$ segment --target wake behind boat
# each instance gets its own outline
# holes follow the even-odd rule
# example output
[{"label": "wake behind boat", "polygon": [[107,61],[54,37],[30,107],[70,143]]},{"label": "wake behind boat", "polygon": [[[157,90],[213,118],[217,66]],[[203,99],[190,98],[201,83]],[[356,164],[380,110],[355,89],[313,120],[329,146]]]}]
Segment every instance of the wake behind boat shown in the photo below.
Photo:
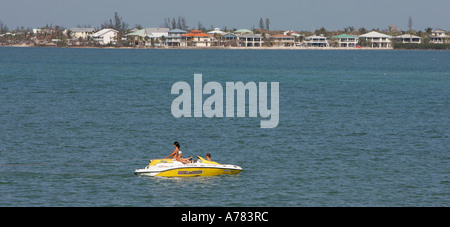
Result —
[{"label": "wake behind boat", "polygon": [[137,175],[139,174],[152,176],[175,177],[183,177],[206,176],[213,176],[227,174],[236,174],[244,170],[239,166],[228,164],[220,164],[216,162],[206,160],[199,156],[197,156],[198,160],[191,163],[184,164],[178,161],[171,159],[155,159],[151,160],[149,164],[145,168],[141,169],[136,169],[134,173]]}]

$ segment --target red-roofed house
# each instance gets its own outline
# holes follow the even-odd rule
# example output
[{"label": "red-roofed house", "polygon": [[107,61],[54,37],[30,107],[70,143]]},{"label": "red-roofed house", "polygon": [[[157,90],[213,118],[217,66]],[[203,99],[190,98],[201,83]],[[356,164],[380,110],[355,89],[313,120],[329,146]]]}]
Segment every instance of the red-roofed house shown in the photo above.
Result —
[{"label": "red-roofed house", "polygon": [[182,39],[181,46],[189,46],[206,47],[211,46],[211,45],[213,42],[213,36],[202,32],[199,30],[191,30],[191,32],[180,36]]}]

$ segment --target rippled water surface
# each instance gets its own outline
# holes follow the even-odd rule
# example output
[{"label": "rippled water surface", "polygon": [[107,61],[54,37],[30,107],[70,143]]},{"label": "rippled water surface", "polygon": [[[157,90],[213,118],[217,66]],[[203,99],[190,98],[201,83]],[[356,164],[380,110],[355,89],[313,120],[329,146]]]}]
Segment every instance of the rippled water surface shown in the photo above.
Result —
[{"label": "rippled water surface", "polygon": [[[31,48],[0,48],[0,206],[450,206],[450,168],[450,51],[388,51],[228,50],[134,50]],[[203,74],[203,82],[216,81],[225,86],[225,82],[280,82],[280,120],[277,128],[263,129],[259,127],[262,118],[174,118],[171,113],[171,103],[178,95],[171,95],[171,86],[178,81],[185,81],[192,86],[195,72]],[[204,155],[208,152],[220,163],[241,165],[245,170],[239,175],[181,179],[134,176],[133,171],[146,165],[149,159],[165,157],[172,152],[174,141],[179,141],[186,156]]]}]

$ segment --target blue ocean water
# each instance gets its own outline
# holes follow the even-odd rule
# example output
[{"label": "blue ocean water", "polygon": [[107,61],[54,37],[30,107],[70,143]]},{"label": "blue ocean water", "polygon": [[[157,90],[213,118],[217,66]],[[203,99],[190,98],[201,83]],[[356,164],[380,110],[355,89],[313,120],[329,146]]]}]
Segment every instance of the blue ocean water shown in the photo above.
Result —
[{"label": "blue ocean water", "polygon": [[[346,50],[149,50],[30,48],[0,48],[0,206],[450,206],[450,52],[446,51]],[[171,113],[171,103],[178,96],[170,94],[172,85],[181,80],[192,85],[195,72],[203,74],[203,82],[216,81],[225,86],[225,82],[280,82],[280,117],[278,128],[260,129],[261,118],[174,118]],[[212,158],[220,163],[240,165],[245,170],[237,175],[181,179],[134,176],[133,171],[146,165],[149,159],[164,157],[173,152],[173,141],[179,141],[185,157],[212,153]]]}]

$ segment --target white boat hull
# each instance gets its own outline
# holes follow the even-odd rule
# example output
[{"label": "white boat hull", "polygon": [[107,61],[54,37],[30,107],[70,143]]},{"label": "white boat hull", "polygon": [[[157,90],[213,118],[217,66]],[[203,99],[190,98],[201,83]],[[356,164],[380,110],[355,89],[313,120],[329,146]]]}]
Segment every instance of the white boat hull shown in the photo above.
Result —
[{"label": "white boat hull", "polygon": [[242,169],[240,166],[225,164],[220,164],[215,162],[207,163],[192,163],[184,164],[180,162],[169,159],[159,159],[157,160],[151,160],[150,164],[142,169],[136,169],[134,173],[141,175],[155,176],[172,177],[183,177],[206,176],[212,176],[226,174],[236,174],[242,171]]}]

